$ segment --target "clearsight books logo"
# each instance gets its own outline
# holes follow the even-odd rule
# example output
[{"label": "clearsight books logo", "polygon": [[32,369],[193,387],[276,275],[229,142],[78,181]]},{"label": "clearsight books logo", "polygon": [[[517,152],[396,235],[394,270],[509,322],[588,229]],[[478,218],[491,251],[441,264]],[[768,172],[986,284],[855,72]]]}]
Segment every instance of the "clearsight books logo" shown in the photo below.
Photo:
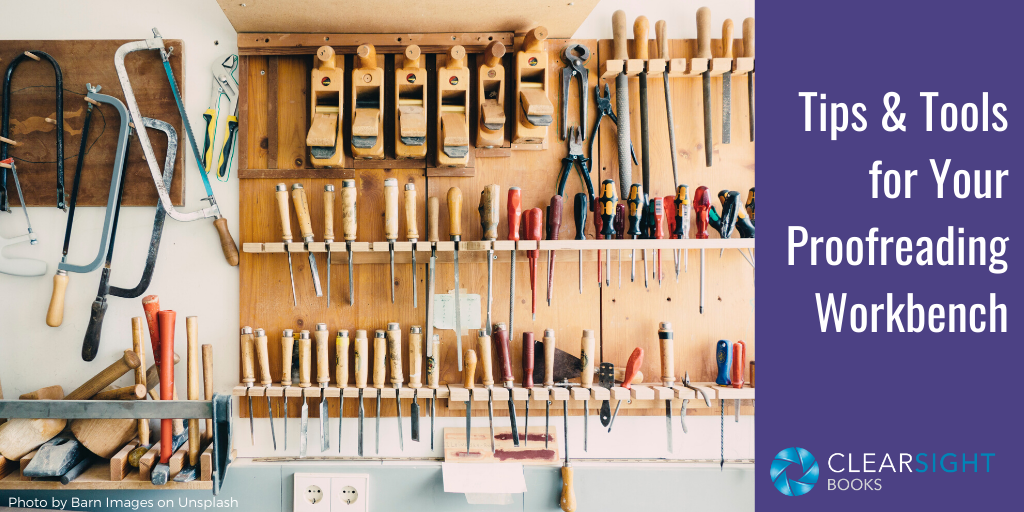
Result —
[{"label": "clearsight books logo", "polygon": [[819,477],[819,467],[813,455],[807,450],[797,447],[791,447],[781,451],[775,456],[770,469],[772,481],[777,490],[785,496],[799,496],[805,494],[811,490],[817,482]]}]

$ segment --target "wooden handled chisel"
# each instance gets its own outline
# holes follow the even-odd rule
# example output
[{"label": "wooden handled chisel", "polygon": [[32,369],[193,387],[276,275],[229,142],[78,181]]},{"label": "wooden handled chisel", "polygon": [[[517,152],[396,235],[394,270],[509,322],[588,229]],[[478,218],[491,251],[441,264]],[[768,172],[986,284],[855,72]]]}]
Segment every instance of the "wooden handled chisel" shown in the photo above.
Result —
[{"label": "wooden handled chisel", "polygon": [[391,303],[395,303],[394,282],[394,244],[398,237],[398,196],[397,179],[393,178],[388,178],[384,180],[384,227],[385,237],[389,246],[390,276]]},{"label": "wooden handled chisel", "polygon": [[[520,241],[520,224],[522,216],[521,201],[521,189],[518,187],[510,187],[508,192],[507,203],[508,240],[516,242]],[[516,300],[516,265],[517,247],[514,246],[510,255],[510,281],[509,304],[510,308],[509,319],[509,329],[510,335],[513,333],[514,307]]]},{"label": "wooden handled chisel", "polygon": [[314,253],[310,251],[309,244],[314,241],[313,232],[311,223],[308,203],[304,189],[301,184],[297,183],[292,185],[292,197],[299,223],[301,233],[307,254],[315,292],[317,297],[322,297],[323,293],[321,285]]},{"label": "wooden handled chisel", "polygon": [[454,261],[454,285],[456,328],[458,362],[458,369],[461,371],[463,367],[462,360],[462,351],[461,334],[462,336],[461,307],[459,277],[459,258],[461,234],[461,223],[462,191],[457,187],[451,187],[447,194],[447,202],[449,214],[449,230],[450,240],[455,242]]},{"label": "wooden handled chisel", "polygon": [[373,386],[376,392],[376,405],[375,444],[376,453],[379,454],[381,394],[385,384],[385,363],[387,351],[387,344],[385,330],[376,330],[373,349]]},{"label": "wooden handled chisel", "polygon": [[[535,344],[533,332],[523,332],[522,356],[523,370],[523,388],[530,390],[534,387],[533,378],[535,350],[534,344]],[[528,428],[529,418],[529,406],[533,391],[530,391],[531,395],[526,398],[525,405],[524,429],[525,433],[524,440],[524,447],[528,446],[529,434]]]},{"label": "wooden handled chisel", "polygon": [[418,401],[418,392],[422,385],[422,330],[420,326],[414,326],[410,327],[409,342],[409,387],[414,389],[414,396],[410,411],[410,422],[411,440],[418,442],[420,441],[419,430],[419,425],[420,411]]},{"label": "wooden handled chisel", "polygon": [[250,393],[252,386],[255,381],[254,368],[254,336],[252,328],[248,326],[244,326],[241,330],[240,341],[240,351],[242,362],[242,383],[246,386],[245,395],[247,400],[250,424],[251,441],[253,446],[255,446],[254,430],[254,420],[252,404],[252,399]]},{"label": "wooden handled chisel", "polygon": [[463,369],[464,388],[468,391],[467,400],[465,403],[466,413],[466,456],[470,453],[471,432],[472,390],[474,386],[475,373],[477,362],[476,352],[472,349],[467,349],[465,356],[465,365]]},{"label": "wooden handled chisel", "polygon": [[404,198],[406,223],[407,229],[407,238],[411,244],[411,263],[414,304],[414,308],[418,308],[418,291],[417,268],[416,257],[418,236],[418,229],[416,213],[417,211],[417,195],[414,183],[407,183],[404,188],[405,192]]},{"label": "wooden handled chisel", "polygon": [[478,329],[477,350],[479,354],[479,363],[482,368],[482,384],[488,389],[488,412],[490,439],[492,454],[495,450],[493,416],[493,384],[494,382],[492,370],[493,367],[492,362],[491,338],[485,329]]},{"label": "wooden handled chisel", "polygon": [[396,403],[398,430],[398,437],[400,450],[404,452],[404,442],[402,412],[400,390],[403,386],[402,355],[402,332],[399,323],[392,322],[387,325],[386,335],[388,351],[391,355],[387,358],[390,364],[391,382],[392,386],[396,391]]},{"label": "wooden handled chisel", "polygon": [[348,356],[350,343],[348,330],[339,330],[335,339],[336,357],[336,381],[340,391],[339,418],[338,452],[341,453],[341,443],[343,430],[344,406],[344,391],[348,386],[349,357]]},{"label": "wooden handled chisel", "polygon": [[341,197],[342,207],[342,222],[343,236],[346,245],[349,292],[349,304],[354,305],[354,290],[352,265],[353,263],[352,242],[356,240],[357,236],[357,216],[356,203],[357,193],[355,179],[344,179],[342,182]]},{"label": "wooden handled chisel", "polygon": [[[439,201],[437,197],[430,196],[427,201],[427,217],[426,221],[427,239],[430,244],[431,255],[428,260],[427,284],[426,325],[426,336],[428,341],[426,351],[428,359],[428,372],[430,371],[429,360],[434,356],[432,339],[434,335],[434,296],[436,285],[435,274],[437,255],[438,229]],[[433,408],[433,399],[430,400]]]},{"label": "wooden handled chisel", "polygon": [[329,415],[328,404],[326,398],[326,390],[330,382],[328,348],[329,332],[325,323],[316,324],[314,333],[316,345],[317,373],[317,379],[320,389],[320,405],[319,409],[320,427],[320,438],[321,452],[326,452],[329,448],[329,435],[328,431],[329,421]]},{"label": "wooden handled chisel", "polygon": [[431,390],[430,406],[431,428],[431,451],[434,447],[435,396],[439,385],[439,348],[440,338],[438,334],[433,334],[428,345],[432,353],[427,358],[427,378],[428,386]]},{"label": "wooden handled chisel", "polygon": [[365,411],[363,402],[364,390],[367,385],[367,376],[369,357],[367,333],[365,330],[356,330],[354,351],[355,363],[355,382],[359,394],[358,417],[358,446],[357,450],[358,456],[362,457],[364,452],[363,449]]},{"label": "wooden handled chisel", "polygon": [[287,257],[293,300],[293,305],[297,307],[297,294],[296,294],[290,247],[292,239],[287,187],[285,183],[277,183],[275,191],[275,195],[277,202],[282,231],[282,239]]},{"label": "wooden handled chisel", "polygon": [[545,367],[544,368],[544,385],[548,390],[548,400],[546,401],[545,418],[545,449],[548,448],[550,437],[549,433],[550,421],[550,405],[551,407],[550,393],[554,386],[554,374],[555,342],[555,334],[553,329],[545,329],[543,338]]},{"label": "wooden handled chisel", "polygon": [[[675,379],[674,374],[674,344],[672,327],[670,322],[661,322],[659,327],[658,334],[660,343],[661,369],[662,381],[665,386],[671,389],[673,387]],[[665,402],[666,414],[666,433],[667,447],[669,452],[673,452],[672,419],[671,408],[672,400],[668,398]]]},{"label": "wooden handled chisel", "polygon": [[501,364],[503,385],[508,391],[508,409],[512,433],[513,443],[515,447],[519,447],[519,441],[520,437],[518,431],[513,395],[514,380],[512,368],[509,339],[509,333],[506,328],[504,323],[499,323],[495,330],[495,342],[498,348],[498,356]]},{"label": "wooden handled chisel", "polygon": [[481,193],[478,209],[482,231],[482,239],[489,242],[487,252],[487,303],[485,329],[490,335],[492,330],[493,278],[493,264],[494,254],[493,243],[497,238],[497,228],[499,219],[498,198],[500,187],[494,183],[484,187]]},{"label": "wooden handled chisel", "polygon": [[283,408],[283,436],[284,440],[283,445],[284,450],[287,450],[288,428],[288,422],[289,418],[288,409],[289,400],[287,391],[292,382],[292,370],[293,352],[295,340],[292,329],[284,329],[282,332],[281,342],[282,348],[282,366],[281,383],[283,388],[282,392]]},{"label": "wooden handled chisel", "polygon": [[327,272],[326,292],[328,304],[330,307],[331,295],[331,279],[332,267],[331,269],[332,258],[331,247],[334,240],[333,222],[334,218],[334,209],[335,187],[333,184],[326,184],[324,190],[324,205],[325,233],[324,237],[326,254]]},{"label": "wooden handled chisel", "polygon": [[584,451],[588,451],[589,400],[589,389],[593,387],[593,382],[595,359],[594,359],[596,343],[593,330],[584,329],[581,338],[581,387],[586,388],[588,393],[584,399]]},{"label": "wooden handled chisel", "polygon": [[298,342],[299,352],[299,387],[301,391],[300,434],[300,441],[299,457],[305,457],[307,451],[308,439],[308,418],[309,412],[308,403],[306,397],[306,391],[311,385],[311,341],[309,330],[301,330],[299,336]]},{"label": "wooden handled chisel", "polygon": [[[255,346],[261,379],[261,383],[264,387],[264,394],[267,405],[268,417],[274,450],[277,451],[276,436],[274,429],[273,414],[273,410],[269,394],[269,390],[272,383],[270,368],[268,346],[268,341],[265,330],[261,328],[256,328],[254,334]],[[212,436],[212,428],[208,425],[211,434]],[[212,391],[210,394],[212,399]]]}]

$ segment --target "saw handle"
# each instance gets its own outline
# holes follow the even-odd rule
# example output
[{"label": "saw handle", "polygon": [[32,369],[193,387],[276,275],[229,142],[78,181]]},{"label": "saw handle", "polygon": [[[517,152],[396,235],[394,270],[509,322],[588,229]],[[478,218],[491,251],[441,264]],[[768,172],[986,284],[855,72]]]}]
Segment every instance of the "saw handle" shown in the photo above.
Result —
[{"label": "saw handle", "polygon": [[[341,194],[343,239],[347,241],[354,241],[357,236],[357,222],[356,201],[357,193],[355,179],[344,179],[342,182]],[[284,206],[287,207],[287,202]]]},{"label": "saw handle", "polygon": [[326,324],[318,323],[314,332],[316,346],[317,376],[318,384],[324,385],[330,382],[329,367],[329,356],[328,349],[329,333]]},{"label": "saw handle", "polygon": [[742,388],[744,384],[744,368],[746,363],[745,358],[745,343],[741,340],[733,344],[733,355],[731,373],[731,386],[734,388]]},{"label": "saw handle", "polygon": [[594,359],[596,343],[593,330],[586,329],[582,331],[581,344],[581,386],[585,388],[592,388],[593,382],[595,363]]},{"label": "saw handle", "polygon": [[511,388],[514,380],[512,368],[510,348],[509,333],[504,324],[500,324],[494,331],[495,337],[495,342],[498,348],[498,355],[502,370],[502,378],[505,387]]},{"label": "saw handle", "polygon": [[348,355],[350,346],[349,331],[345,330],[339,330],[335,339],[336,353],[336,380],[339,388],[344,388],[348,387],[349,359]]},{"label": "saw handle", "polygon": [[387,350],[387,342],[384,330],[376,330],[373,349],[374,353],[373,357],[374,361],[373,368],[373,387],[379,389],[384,388],[385,378],[385,362]]},{"label": "saw handle", "polygon": [[62,323],[63,319],[65,295],[69,279],[67,272],[59,270],[54,276],[53,281],[53,289],[46,317],[46,322],[49,327],[59,327]]},{"label": "saw handle", "polygon": [[[404,188],[404,205],[407,233],[406,237],[410,240],[414,240],[419,239],[418,231],[417,212],[417,192],[413,183],[407,183]],[[415,251],[415,247],[412,249]]]},{"label": "saw handle", "polygon": [[402,365],[402,332],[399,323],[388,323],[386,333],[387,349],[390,355],[388,358],[391,376],[390,381],[394,388],[401,388],[404,380]]},{"label": "saw handle", "polygon": [[367,332],[364,330],[356,330],[354,347],[355,365],[355,383],[356,387],[361,389],[367,387],[368,353],[368,345]]},{"label": "saw handle", "polygon": [[510,187],[508,192],[507,201],[508,240],[513,241],[520,241],[520,224],[522,219],[521,190],[519,187]]},{"label": "saw handle", "polygon": [[556,343],[554,329],[545,329],[543,338],[545,367],[544,368],[544,386],[550,388],[554,386],[554,367],[555,347]]},{"label": "saw handle", "polygon": [[697,34],[697,51],[696,58],[711,59],[712,55],[710,43],[711,25],[710,9],[707,7],[701,7],[696,11]]},{"label": "saw handle", "polygon": [[217,229],[220,240],[222,251],[226,259],[230,266],[239,266],[239,256],[237,246],[229,231],[227,220],[222,216],[214,220],[214,227]]},{"label": "saw handle", "polygon": [[734,24],[732,19],[727,19],[723,22],[721,43],[722,45],[722,57],[731,59],[733,58],[732,49],[733,30]]},{"label": "saw handle", "polygon": [[633,26],[634,54],[634,58],[646,61],[649,59],[649,37],[650,23],[646,16],[641,15],[636,18]]},{"label": "saw handle", "polygon": [[281,222],[282,232],[282,241],[288,243],[292,241],[291,225],[290,220],[290,208],[288,202],[288,195],[286,183],[278,183],[275,187],[275,196],[277,201],[279,217]]},{"label": "saw handle", "polygon": [[[636,347],[629,357],[626,364],[625,373],[622,379],[622,387],[626,389],[630,389],[632,381],[640,375],[639,370],[642,364],[644,355],[644,351],[641,347]],[[640,379],[642,383],[642,376]]]},{"label": "saw handle", "polygon": [[755,22],[753,17],[748,17],[743,21],[742,30],[744,53],[744,57],[751,58],[755,58],[755,51],[754,32],[755,28],[754,24]]},{"label": "saw handle", "polygon": [[302,330],[298,341],[299,349],[299,372],[300,380],[298,384],[299,388],[306,388],[311,386],[311,342],[309,330]]},{"label": "saw handle", "polygon": [[313,237],[313,233],[310,216],[308,203],[305,191],[301,184],[297,183],[292,185],[292,197],[299,223],[301,236],[305,239],[309,239]]},{"label": "saw handle", "polygon": [[418,326],[414,326],[410,328],[409,341],[409,388],[422,388],[422,376],[421,372],[422,366],[422,329]]},{"label": "saw handle", "polygon": [[427,207],[427,237],[429,242],[439,242],[438,230],[439,202],[437,197],[432,196],[428,198]]},{"label": "saw handle", "polygon": [[675,382],[674,371],[674,343],[672,327],[669,322],[661,322],[658,332],[660,345],[661,367],[661,372],[662,382],[667,386],[671,386]]},{"label": "saw handle", "polygon": [[[187,400],[200,400],[201,390],[198,333],[198,317],[189,315],[186,319],[187,349]],[[200,440],[199,419],[189,419],[188,448],[189,464],[195,466],[199,464]],[[250,334],[250,343],[253,338]]]},{"label": "saw handle", "polygon": [[397,179],[392,178],[384,179],[384,188],[383,188],[385,208],[384,215],[384,225],[385,239],[392,241],[398,239],[398,194]]},{"label": "saw handle", "polygon": [[494,385],[491,340],[491,336],[488,336],[485,329],[479,329],[477,340],[477,352],[479,355],[479,360],[482,370],[482,384],[486,387],[490,387]]},{"label": "saw handle", "polygon": [[292,367],[294,344],[295,340],[292,329],[284,329],[281,340],[282,346],[282,371],[281,382],[282,386],[290,386],[292,383]]},{"label": "saw handle", "polygon": [[628,53],[627,42],[628,38],[627,29],[627,23],[626,13],[622,10],[618,10],[613,13],[612,20],[613,42],[613,54],[612,59],[621,61],[628,60]]},{"label": "saw handle", "polygon": [[451,240],[458,241],[461,237],[461,222],[462,192],[458,187],[451,187],[447,194],[447,203],[449,215],[449,233]]},{"label": "saw handle", "polygon": [[497,231],[499,216],[498,195],[500,192],[500,187],[496,184],[491,184],[484,187],[481,192],[480,201],[478,208],[482,230],[482,238],[485,240],[496,240],[498,236]]},{"label": "saw handle", "polygon": [[330,185],[325,185],[324,194],[324,207],[325,231],[324,240],[334,240],[333,222],[334,220],[334,206],[335,192],[334,185],[328,184]]},{"label": "saw handle", "polygon": [[464,361],[464,368],[463,372],[464,386],[467,389],[473,389],[475,385],[474,382],[476,366],[477,366],[477,357],[476,352],[472,349],[468,349],[465,354]]},{"label": "saw handle", "polygon": [[658,52],[658,58],[667,60],[670,59],[669,44],[667,30],[667,24],[665,20],[656,21],[655,28]]},{"label": "saw handle", "polygon": [[244,327],[241,332],[240,337],[240,350],[242,365],[242,382],[248,386],[252,385],[255,381],[254,370],[254,350],[255,338],[250,327]]},{"label": "saw handle", "polygon": [[[272,384],[272,379],[270,371],[268,344],[268,339],[263,329],[256,329],[254,336],[254,344],[259,368],[261,384],[264,386],[268,386]],[[204,366],[206,362],[206,357],[204,352]]]},{"label": "saw handle", "polygon": [[535,386],[533,380],[535,345],[534,334],[531,332],[523,332],[522,358],[523,366],[523,388],[529,389]]},{"label": "saw handle", "polygon": [[569,465],[564,465],[561,469],[562,481],[562,489],[560,501],[560,508],[565,512],[575,512],[577,505],[573,485],[574,469]]}]

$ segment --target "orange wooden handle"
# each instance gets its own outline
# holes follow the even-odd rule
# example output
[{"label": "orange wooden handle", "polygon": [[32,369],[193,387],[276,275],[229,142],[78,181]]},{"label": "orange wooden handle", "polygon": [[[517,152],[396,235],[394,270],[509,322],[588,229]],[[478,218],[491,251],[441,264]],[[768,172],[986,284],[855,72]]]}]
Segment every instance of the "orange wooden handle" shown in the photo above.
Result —
[{"label": "orange wooden handle", "polygon": [[622,387],[629,390],[633,380],[637,375],[643,361],[644,351],[642,348],[636,347],[627,360],[625,377],[623,379]]},{"label": "orange wooden handle", "polygon": [[465,389],[473,389],[474,387],[475,372],[477,364],[477,357],[476,352],[472,349],[468,349],[465,354],[464,361],[464,369],[463,373],[464,385]]},{"label": "orange wooden handle", "polygon": [[560,502],[561,509],[565,512],[575,512],[577,505],[573,485],[574,470],[571,466],[566,465],[561,468],[562,482],[562,490]]},{"label": "orange wooden handle", "polygon": [[69,277],[66,271],[59,271],[54,275],[53,282],[53,289],[46,317],[46,322],[48,326],[57,327],[62,324],[64,309],[64,304],[66,289],[69,281]]},{"label": "orange wooden handle", "polygon": [[634,58],[647,61],[649,57],[649,34],[650,24],[647,17],[642,15],[636,18],[633,28],[634,40]]}]

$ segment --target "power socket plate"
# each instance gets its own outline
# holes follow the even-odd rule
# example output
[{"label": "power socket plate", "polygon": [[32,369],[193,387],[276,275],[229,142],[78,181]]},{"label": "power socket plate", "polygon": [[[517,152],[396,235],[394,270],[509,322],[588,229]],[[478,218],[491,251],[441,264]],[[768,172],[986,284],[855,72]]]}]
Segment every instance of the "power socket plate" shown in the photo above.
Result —
[{"label": "power socket plate", "polygon": [[[293,483],[294,489],[293,512],[365,512],[369,511],[368,502],[368,490],[369,476],[365,474],[305,473],[295,473]],[[317,488],[321,490],[321,499],[317,500]]]},{"label": "power socket plate", "polygon": [[294,481],[293,512],[331,512],[331,501],[330,497],[331,481],[329,477],[325,475],[295,473]]}]

